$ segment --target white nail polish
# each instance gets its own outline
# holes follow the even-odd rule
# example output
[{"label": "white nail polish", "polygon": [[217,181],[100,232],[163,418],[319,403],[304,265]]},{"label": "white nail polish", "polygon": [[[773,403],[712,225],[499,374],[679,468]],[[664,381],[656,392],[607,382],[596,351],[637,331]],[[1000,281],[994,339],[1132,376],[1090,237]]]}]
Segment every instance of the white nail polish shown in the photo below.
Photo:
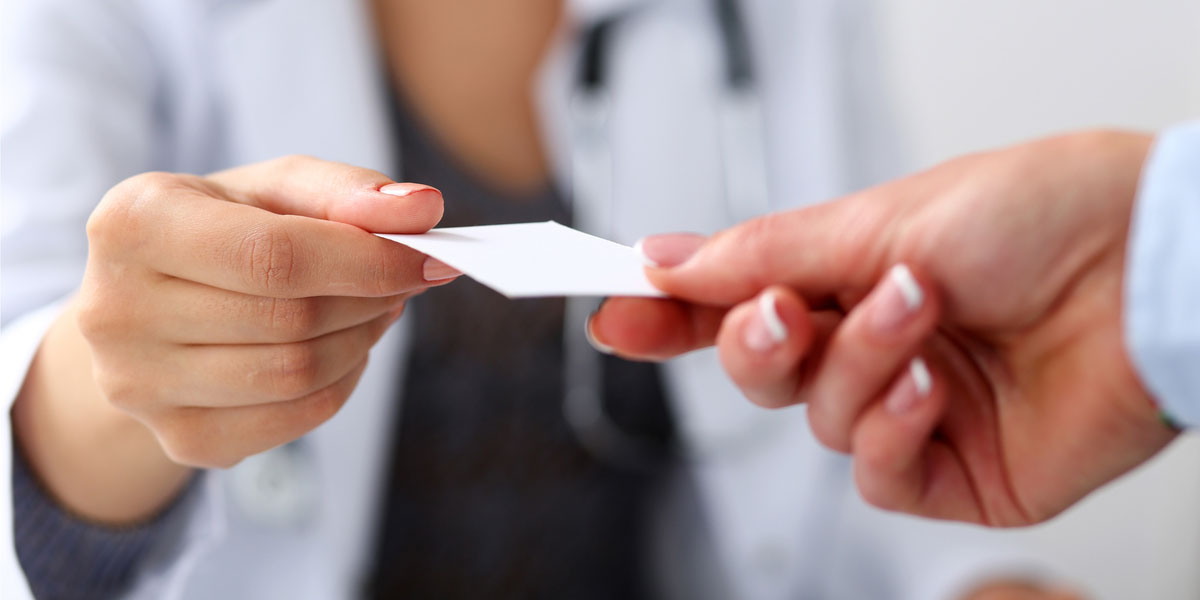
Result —
[{"label": "white nail polish", "polygon": [[643,245],[644,237],[635,242],[632,248],[635,253],[644,265],[653,268],[659,268],[661,265],[655,261],[646,256],[643,250]]},{"label": "white nail polish", "polygon": [[901,263],[894,265],[890,271],[889,276],[895,282],[904,298],[907,308],[911,311],[916,310],[922,303],[924,299],[924,293],[911,271],[906,265]]},{"label": "white nail polish", "polygon": [[586,339],[593,348],[604,354],[610,355],[614,354],[613,348],[610,347],[596,340],[590,329],[590,324],[591,318],[589,315],[589,318],[585,320],[584,326]]},{"label": "white nail polish", "polygon": [[761,319],[770,335],[777,343],[782,342],[787,339],[787,329],[778,313],[776,296],[775,292],[771,291],[763,294],[759,297],[758,307]]},{"label": "white nail polish", "polygon": [[928,396],[932,390],[932,376],[925,362],[922,358],[918,357],[912,360],[909,367],[910,375],[914,383],[918,395],[922,397]]},{"label": "white nail polish", "polygon": [[419,192],[430,191],[437,192],[436,188],[427,185],[408,182],[402,182],[398,183],[393,183],[385,185],[379,188],[379,192],[385,194],[400,197],[405,197]]},{"label": "white nail polish", "polygon": [[379,190],[381,193],[394,196],[403,197],[408,195],[414,191],[412,186],[397,183],[393,183],[382,186]]}]

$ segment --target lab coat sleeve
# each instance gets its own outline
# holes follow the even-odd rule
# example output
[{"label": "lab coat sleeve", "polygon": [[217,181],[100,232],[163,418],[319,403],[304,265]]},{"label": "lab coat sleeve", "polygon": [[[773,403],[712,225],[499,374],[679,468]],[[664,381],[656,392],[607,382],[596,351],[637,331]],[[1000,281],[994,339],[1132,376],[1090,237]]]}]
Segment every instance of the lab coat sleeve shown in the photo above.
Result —
[{"label": "lab coat sleeve", "polygon": [[1145,166],[1131,224],[1126,277],[1124,327],[1131,357],[1144,383],[1166,414],[1179,423],[1189,427],[1200,427],[1200,309],[1200,216],[1200,120],[1166,130],[1158,139]]},{"label": "lab coat sleeve", "polygon": [[[5,5],[0,63],[2,170],[2,294],[0,300],[0,403],[7,421],[0,429],[0,597],[18,599],[30,596],[15,550],[13,535],[12,432],[10,410],[44,334],[61,311],[60,301],[78,285],[87,259],[86,220],[107,189],[125,177],[156,168],[156,135],[164,121],[157,99],[154,57],[135,1],[75,2],[64,0],[9,0]],[[178,580],[196,552],[191,549],[220,533],[221,510],[211,505],[210,478],[204,476],[177,536],[155,553],[155,572],[139,572],[139,580],[166,582]],[[148,597],[168,597],[147,590]]]}]

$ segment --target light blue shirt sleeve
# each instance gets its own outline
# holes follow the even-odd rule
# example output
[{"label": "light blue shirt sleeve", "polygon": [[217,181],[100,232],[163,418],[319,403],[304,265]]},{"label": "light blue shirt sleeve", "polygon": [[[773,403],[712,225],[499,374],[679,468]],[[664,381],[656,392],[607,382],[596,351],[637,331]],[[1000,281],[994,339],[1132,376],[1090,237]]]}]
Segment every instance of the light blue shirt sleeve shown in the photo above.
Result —
[{"label": "light blue shirt sleeve", "polygon": [[1145,385],[1168,416],[1183,426],[1200,428],[1200,120],[1173,127],[1160,135],[1144,167],[1138,196],[1132,217],[1125,287],[1125,334],[1130,355]]}]

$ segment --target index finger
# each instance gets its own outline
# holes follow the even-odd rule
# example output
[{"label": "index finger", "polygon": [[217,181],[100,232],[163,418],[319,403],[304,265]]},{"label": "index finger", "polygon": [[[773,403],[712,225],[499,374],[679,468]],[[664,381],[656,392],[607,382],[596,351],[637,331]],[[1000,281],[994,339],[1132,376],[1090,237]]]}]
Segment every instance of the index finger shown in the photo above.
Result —
[{"label": "index finger", "polygon": [[712,345],[719,330],[726,311],[720,308],[694,305],[667,299],[641,298],[613,298],[604,302],[585,324],[589,339],[602,351],[614,353],[625,358],[644,360],[662,360]]},{"label": "index finger", "polygon": [[870,192],[821,205],[760,217],[719,233],[697,247],[695,236],[653,236],[642,240],[638,246],[647,264],[647,275],[653,284],[674,297],[700,304],[731,306],[753,297],[770,285],[783,284],[800,293],[811,306],[821,305],[829,298],[848,291],[869,289],[888,264],[887,234],[890,216],[887,205]]},{"label": "index finger", "polygon": [[118,252],[136,253],[139,262],[160,273],[250,295],[289,298],[316,296],[385,296],[406,292],[425,285],[421,270],[425,256],[400,244],[385,240],[352,225],[301,216],[276,214],[254,206],[213,198],[202,185],[189,185],[189,180],[165,176],[142,183],[138,201],[126,206],[118,223],[90,230],[92,234],[112,241]]},{"label": "index finger", "polygon": [[429,186],[412,183],[396,183],[383,173],[369,169],[303,156],[288,156],[210,174],[205,180],[220,186],[220,192],[229,199],[280,214],[291,214],[351,224],[371,232],[404,234],[423,233],[437,224],[444,211],[440,192]]}]

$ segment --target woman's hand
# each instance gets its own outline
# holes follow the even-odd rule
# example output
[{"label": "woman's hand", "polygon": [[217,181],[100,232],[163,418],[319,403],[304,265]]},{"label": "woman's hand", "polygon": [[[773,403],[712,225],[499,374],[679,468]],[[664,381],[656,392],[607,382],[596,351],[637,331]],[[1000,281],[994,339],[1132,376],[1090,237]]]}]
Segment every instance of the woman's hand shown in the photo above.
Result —
[{"label": "woman's hand", "polygon": [[[443,215],[440,193],[428,186],[394,183],[379,172],[295,156],[204,177],[153,173],[136,176],[111,189],[88,222],[89,258],[83,284],[70,309],[47,337],[17,405],[19,437],[31,463],[52,492],[73,509],[91,517],[117,522],[145,516],[171,497],[185,479],[186,467],[229,467],[245,457],[294,440],[333,416],[352,392],[365,366],[369,350],[399,315],[408,297],[455,275],[421,254],[367,232],[421,233],[435,225]],[[155,475],[140,478],[131,469]]]},{"label": "woman's hand", "polygon": [[1160,450],[1175,434],[1157,420],[1154,404],[1135,373],[1122,343],[1121,307],[1126,241],[1133,198],[1151,138],[1134,134],[1100,133],[1068,136],[956,160],[922,174],[823,205],[755,220],[706,240],[686,234],[645,239],[642,253],[658,267],[647,270],[654,283],[681,301],[615,299],[605,304],[588,326],[594,339],[629,357],[661,358],[716,342],[726,369],[752,401],[772,408],[806,401],[814,433],[826,446],[855,455],[855,479],[865,499],[881,507],[927,516],[1003,526],[1034,523],[1048,518]]}]

